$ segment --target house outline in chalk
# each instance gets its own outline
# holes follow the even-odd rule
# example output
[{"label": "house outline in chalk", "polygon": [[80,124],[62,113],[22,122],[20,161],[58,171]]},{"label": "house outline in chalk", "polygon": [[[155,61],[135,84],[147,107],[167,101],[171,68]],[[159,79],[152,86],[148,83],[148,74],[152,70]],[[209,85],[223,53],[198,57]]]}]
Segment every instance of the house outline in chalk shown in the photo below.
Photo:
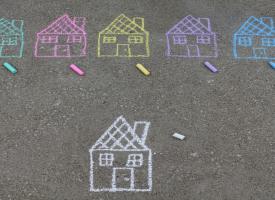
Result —
[{"label": "house outline in chalk", "polygon": [[121,14],[109,25],[103,30],[99,33],[98,38],[98,57],[150,57],[149,40],[149,32],[145,30],[144,25],[144,18],[140,17],[134,17],[132,20],[123,14]]},{"label": "house outline in chalk", "polygon": [[86,55],[87,41],[87,35],[85,29],[86,17],[75,17],[71,19],[68,15],[69,14],[65,14],[54,21],[48,26],[44,29],[36,34],[36,41],[34,53],[35,57],[54,57],[58,58],[63,57],[82,57]]},{"label": "house outline in chalk", "polygon": [[150,122],[142,121],[136,121],[132,128],[123,116],[119,116],[113,123],[89,150],[90,156],[90,191],[95,192],[116,192],[120,191],[137,192],[146,192],[152,190],[152,155],[151,150],[145,144],[146,138],[149,130]]},{"label": "house outline in chalk", "polygon": [[166,33],[167,47],[166,52],[167,56],[176,57],[184,57],[188,58],[201,57],[218,57],[217,46],[216,33],[212,31],[210,20],[209,18],[196,18],[191,15],[188,15],[179,22],[174,26]]},{"label": "house outline in chalk", "polygon": [[262,60],[275,59],[275,29],[274,22],[272,17],[264,17],[258,18],[250,16],[233,35],[233,54],[234,58],[239,59],[247,59]]},{"label": "house outline in chalk", "polygon": [[24,30],[23,32],[24,21],[22,20],[11,20],[3,18],[1,18],[0,21],[0,57],[3,58],[20,58],[23,56],[24,42]]}]

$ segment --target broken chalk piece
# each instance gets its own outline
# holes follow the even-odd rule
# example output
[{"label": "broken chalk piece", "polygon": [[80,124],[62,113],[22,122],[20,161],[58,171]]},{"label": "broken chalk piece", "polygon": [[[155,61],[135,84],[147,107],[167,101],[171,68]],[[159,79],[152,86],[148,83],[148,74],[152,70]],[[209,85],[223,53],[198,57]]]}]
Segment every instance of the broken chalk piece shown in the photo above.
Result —
[{"label": "broken chalk piece", "polygon": [[5,68],[13,74],[16,74],[17,72],[16,68],[9,63],[5,62],[4,61],[3,65]]},{"label": "broken chalk piece", "polygon": [[150,72],[141,64],[137,64],[136,67],[146,76],[150,75]]},{"label": "broken chalk piece", "polygon": [[72,70],[79,75],[82,76],[85,74],[84,71],[74,64],[71,64],[70,66],[71,70]]},{"label": "broken chalk piece", "polygon": [[173,136],[174,137],[178,139],[183,140],[185,139],[185,136],[181,134],[177,133],[174,133]]},{"label": "broken chalk piece", "polygon": [[207,61],[203,63],[205,64],[204,65],[213,72],[215,73],[218,72],[218,69]]},{"label": "broken chalk piece", "polygon": [[275,69],[275,62],[271,62],[271,60],[269,63],[272,68]]}]

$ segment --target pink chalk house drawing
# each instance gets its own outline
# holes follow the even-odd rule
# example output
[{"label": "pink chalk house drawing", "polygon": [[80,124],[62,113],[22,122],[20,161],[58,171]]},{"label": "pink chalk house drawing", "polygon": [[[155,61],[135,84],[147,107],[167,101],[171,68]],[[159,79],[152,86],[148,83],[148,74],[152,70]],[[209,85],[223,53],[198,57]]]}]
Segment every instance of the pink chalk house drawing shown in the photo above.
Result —
[{"label": "pink chalk house drawing", "polygon": [[152,190],[152,156],[151,149],[147,147],[145,143],[149,128],[151,122],[141,121],[136,121],[132,128],[123,116],[119,116],[114,122],[96,142],[90,149],[90,191],[95,192],[120,192],[124,191],[133,192],[146,192]]},{"label": "pink chalk house drawing", "polygon": [[182,57],[218,57],[217,48],[216,33],[212,32],[209,18],[196,18],[190,15],[188,15],[173,27],[166,33],[167,43],[167,56]]},{"label": "pink chalk house drawing", "polygon": [[37,33],[37,38],[35,47],[35,51],[34,53],[36,57],[81,57],[86,55],[87,38],[86,34],[85,29],[86,18],[82,17],[75,17],[72,19],[66,14],[65,14],[50,24],[48,27]]}]

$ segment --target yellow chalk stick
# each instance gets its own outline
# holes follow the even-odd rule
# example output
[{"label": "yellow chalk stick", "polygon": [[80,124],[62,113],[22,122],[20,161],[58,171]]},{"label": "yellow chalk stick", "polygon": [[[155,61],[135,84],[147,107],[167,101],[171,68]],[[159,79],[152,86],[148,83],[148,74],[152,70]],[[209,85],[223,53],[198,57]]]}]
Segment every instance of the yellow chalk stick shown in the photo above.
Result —
[{"label": "yellow chalk stick", "polygon": [[141,64],[137,64],[136,67],[146,76],[150,75],[150,72]]}]

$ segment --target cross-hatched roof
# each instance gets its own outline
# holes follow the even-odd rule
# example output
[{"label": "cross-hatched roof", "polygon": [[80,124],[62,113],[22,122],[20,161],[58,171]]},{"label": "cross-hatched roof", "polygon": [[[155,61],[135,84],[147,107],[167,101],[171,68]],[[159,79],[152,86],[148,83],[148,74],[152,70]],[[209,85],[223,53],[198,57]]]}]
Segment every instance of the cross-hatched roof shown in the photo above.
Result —
[{"label": "cross-hatched roof", "polygon": [[13,25],[11,20],[6,20],[8,19],[1,18],[0,21],[0,35],[17,35],[22,33],[22,31],[14,25]]},{"label": "cross-hatched roof", "polygon": [[181,34],[207,34],[212,33],[205,25],[200,22],[200,20],[190,15],[188,15],[179,22],[173,27],[170,29],[168,33]]},{"label": "cross-hatched roof", "polygon": [[127,121],[125,120],[123,116],[120,116],[108,129],[97,141],[93,147],[93,149],[98,149],[119,150],[133,150],[148,149],[147,146],[142,143],[140,138],[134,132],[134,131]]},{"label": "cross-hatched roof", "polygon": [[123,14],[121,14],[106,28],[100,33],[120,34],[130,34],[139,33],[143,33],[145,32],[144,28],[143,28],[136,23],[134,21],[127,17]]},{"label": "cross-hatched roof", "polygon": [[275,31],[274,27],[271,26],[267,24],[260,19],[257,18],[253,16],[251,16],[240,28],[236,33],[236,34],[245,35],[262,35],[266,36],[275,35]]},{"label": "cross-hatched roof", "polygon": [[41,34],[85,34],[84,30],[80,27],[75,24],[73,20],[70,19],[68,15],[66,15],[66,14],[62,16],[49,25],[48,27],[40,32],[38,33]]}]

